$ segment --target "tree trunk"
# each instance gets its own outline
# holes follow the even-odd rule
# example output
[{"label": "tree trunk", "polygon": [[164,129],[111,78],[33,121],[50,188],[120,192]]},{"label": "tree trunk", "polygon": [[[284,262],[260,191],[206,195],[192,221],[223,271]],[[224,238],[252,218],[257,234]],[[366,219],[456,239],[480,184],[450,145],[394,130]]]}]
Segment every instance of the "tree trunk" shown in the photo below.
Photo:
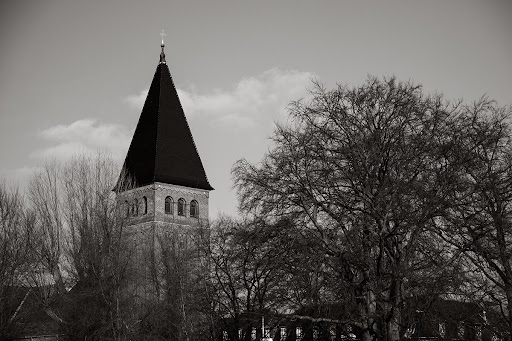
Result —
[{"label": "tree trunk", "polygon": [[506,288],[507,306],[508,314],[507,318],[509,334],[510,335],[512,336],[512,285],[509,284],[505,286],[507,287]]},{"label": "tree trunk", "polygon": [[375,327],[374,323],[375,321],[374,319],[376,311],[376,300],[374,292],[367,287],[365,295],[364,293],[365,300],[363,308],[363,312],[362,316],[364,316],[363,321],[363,341],[372,341],[374,338],[372,331]]},{"label": "tree trunk", "polygon": [[398,341],[400,338],[400,332],[399,328],[400,324],[400,320],[401,314],[399,309],[393,309],[392,315],[390,320],[387,323],[387,340],[390,341]]}]

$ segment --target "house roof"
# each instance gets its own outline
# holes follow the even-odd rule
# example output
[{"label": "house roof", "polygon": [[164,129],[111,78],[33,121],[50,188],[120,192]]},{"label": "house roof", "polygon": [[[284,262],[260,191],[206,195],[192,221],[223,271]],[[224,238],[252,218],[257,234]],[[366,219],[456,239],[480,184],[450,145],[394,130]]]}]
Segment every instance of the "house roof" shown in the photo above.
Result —
[{"label": "house roof", "polygon": [[115,189],[117,191],[130,188],[144,186],[152,183],[159,182],[207,190],[214,190],[209,183],[196,147],[186,118],[168,67],[166,63],[162,45],[162,52],[160,56],[160,61],[157,67],[124,163],[122,171]]},{"label": "house roof", "polygon": [[453,300],[438,299],[433,302],[432,308],[433,312],[437,314],[441,318],[445,320],[452,321],[461,321],[474,324],[478,324],[482,325],[486,323],[485,322],[482,317],[482,312],[485,310],[475,302],[465,302]]},{"label": "house roof", "polygon": [[12,287],[4,287],[4,311],[9,316],[16,316],[10,330],[3,330],[11,334],[12,339],[20,339],[26,336],[30,335],[34,336],[47,335],[51,336],[59,334],[62,320],[57,313],[58,307],[51,298],[56,287],[52,286],[26,287],[22,286],[14,286]]}]

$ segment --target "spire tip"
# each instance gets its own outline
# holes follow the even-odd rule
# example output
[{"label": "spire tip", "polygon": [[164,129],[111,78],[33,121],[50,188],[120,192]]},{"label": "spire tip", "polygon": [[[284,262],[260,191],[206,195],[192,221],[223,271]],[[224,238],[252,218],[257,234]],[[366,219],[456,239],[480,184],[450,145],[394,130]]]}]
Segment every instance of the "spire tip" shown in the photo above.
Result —
[{"label": "spire tip", "polygon": [[162,30],[161,34],[160,32],[161,38],[161,47],[160,62],[158,63],[162,64],[166,64],[164,49],[165,46],[164,41],[164,36],[166,36],[166,33],[165,35],[164,30]]}]

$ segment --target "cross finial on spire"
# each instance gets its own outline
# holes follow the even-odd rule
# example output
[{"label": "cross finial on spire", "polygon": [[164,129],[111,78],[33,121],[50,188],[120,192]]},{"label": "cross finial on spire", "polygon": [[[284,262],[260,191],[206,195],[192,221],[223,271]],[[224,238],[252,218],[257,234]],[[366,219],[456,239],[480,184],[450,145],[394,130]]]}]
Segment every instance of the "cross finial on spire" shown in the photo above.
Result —
[{"label": "cross finial on spire", "polygon": [[161,33],[160,33],[162,41],[161,40],[161,45],[164,46],[165,46],[164,43],[164,36],[166,36],[166,34],[165,34],[163,29]]},{"label": "cross finial on spire", "polygon": [[163,29],[161,33],[160,34],[162,39],[161,46],[161,47],[160,62],[158,63],[162,64],[166,64],[164,49],[165,44],[164,43],[164,36],[166,36],[166,34],[165,34]]}]

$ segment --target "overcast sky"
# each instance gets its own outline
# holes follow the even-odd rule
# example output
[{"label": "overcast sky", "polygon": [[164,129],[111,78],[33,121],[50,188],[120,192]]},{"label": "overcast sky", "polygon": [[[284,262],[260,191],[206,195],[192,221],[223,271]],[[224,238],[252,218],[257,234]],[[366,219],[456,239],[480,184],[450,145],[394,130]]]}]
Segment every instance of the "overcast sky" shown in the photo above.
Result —
[{"label": "overcast sky", "polygon": [[159,59],[161,30],[166,30],[166,58],[210,182],[215,189],[210,196],[210,216],[214,218],[220,213],[236,214],[236,194],[232,187],[230,171],[234,161],[244,157],[256,163],[271,146],[270,139],[275,122],[286,120],[286,104],[304,96],[314,77],[330,88],[338,84],[360,85],[370,74],[381,77],[396,75],[398,79],[423,84],[426,93],[443,93],[447,99],[463,99],[468,103],[486,94],[502,105],[512,104],[512,1],[459,0],[439,1],[135,1],[6,0],[0,3],[0,178],[23,184],[34,169],[50,158],[65,159],[76,153],[107,150],[121,163],[125,156],[149,86]]}]

